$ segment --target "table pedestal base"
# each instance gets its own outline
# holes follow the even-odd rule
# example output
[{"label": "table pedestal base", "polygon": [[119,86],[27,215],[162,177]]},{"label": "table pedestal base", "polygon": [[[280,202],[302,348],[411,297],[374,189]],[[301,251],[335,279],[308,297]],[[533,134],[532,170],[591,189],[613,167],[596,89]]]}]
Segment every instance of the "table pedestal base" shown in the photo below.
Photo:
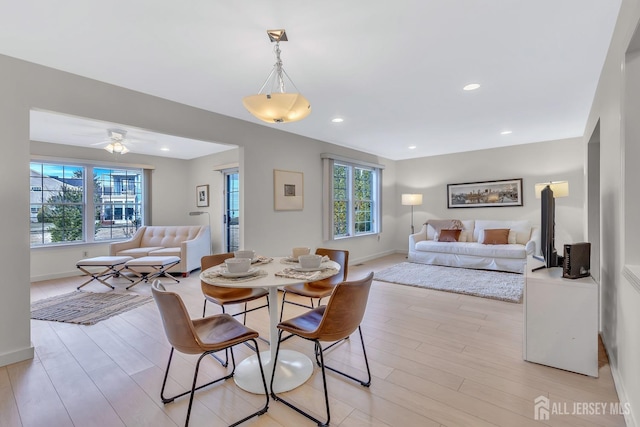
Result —
[{"label": "table pedestal base", "polygon": [[[273,388],[276,393],[280,393],[289,391],[301,385],[309,379],[313,372],[313,364],[310,358],[302,353],[292,350],[280,349],[278,357],[278,361]],[[257,394],[263,394],[264,388],[260,375],[257,356],[253,354],[237,365],[234,377],[236,384],[241,388],[246,391]],[[268,389],[270,385],[272,367],[270,351],[264,351],[260,353]]]}]

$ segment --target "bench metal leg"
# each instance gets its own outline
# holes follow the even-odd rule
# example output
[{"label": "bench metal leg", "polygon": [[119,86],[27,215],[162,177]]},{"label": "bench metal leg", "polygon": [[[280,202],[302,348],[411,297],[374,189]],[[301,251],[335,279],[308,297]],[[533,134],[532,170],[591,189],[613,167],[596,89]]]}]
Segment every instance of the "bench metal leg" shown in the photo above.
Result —
[{"label": "bench metal leg", "polygon": [[[118,265],[102,266],[107,268],[100,272],[92,272],[82,267],[90,267],[88,266],[77,266],[77,268],[83,272],[86,276],[91,276],[91,278],[81,285],[77,287],[78,290],[87,285],[95,280],[112,289],[116,289],[112,285],[106,282],[105,280],[116,276],[120,276],[120,272],[122,269],[122,267],[118,269]],[[123,276],[123,277],[131,282],[134,282],[130,278]],[[99,265],[94,267],[100,267]]]},{"label": "bench metal leg", "polygon": [[124,267],[129,271],[130,271],[139,278],[126,288],[127,290],[134,286],[143,281],[147,284],[151,280],[156,278],[165,277],[169,278],[173,280],[177,283],[180,281],[168,274],[166,270],[170,269],[170,268],[179,263],[179,261],[161,266],[153,265],[136,265],[135,267],[153,268],[154,271],[146,273],[137,271],[130,266]]}]

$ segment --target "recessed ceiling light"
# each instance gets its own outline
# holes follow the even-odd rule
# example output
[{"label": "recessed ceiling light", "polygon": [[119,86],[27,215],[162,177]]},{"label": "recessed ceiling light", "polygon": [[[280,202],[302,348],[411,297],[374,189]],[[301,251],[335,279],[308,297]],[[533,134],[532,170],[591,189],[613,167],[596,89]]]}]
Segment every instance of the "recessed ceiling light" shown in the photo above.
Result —
[{"label": "recessed ceiling light", "polygon": [[504,130],[506,131],[502,131],[501,134],[502,135],[507,135],[512,133],[512,131],[510,130]]},{"label": "recessed ceiling light", "polygon": [[416,148],[418,148],[414,145],[412,145],[407,148],[412,150]]},{"label": "recessed ceiling light", "polygon": [[165,147],[164,147],[159,150],[163,151],[170,151],[170,149]]},{"label": "recessed ceiling light", "polygon": [[340,117],[337,117],[330,120],[334,123],[340,123],[344,121],[344,119]]},{"label": "recessed ceiling light", "polygon": [[478,89],[480,86],[480,84],[474,83],[470,83],[472,84],[468,84],[462,88],[464,89],[462,90],[469,91],[470,91]]}]

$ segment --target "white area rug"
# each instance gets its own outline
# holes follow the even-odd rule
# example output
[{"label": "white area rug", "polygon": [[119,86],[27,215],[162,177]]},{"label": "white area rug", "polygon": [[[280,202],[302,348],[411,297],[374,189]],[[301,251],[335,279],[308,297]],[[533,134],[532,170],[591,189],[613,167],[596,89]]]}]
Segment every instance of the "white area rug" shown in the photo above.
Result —
[{"label": "white area rug", "polygon": [[470,295],[518,303],[522,300],[524,281],[524,275],[515,273],[499,272],[440,266],[404,262],[375,273],[375,280],[405,285]]}]

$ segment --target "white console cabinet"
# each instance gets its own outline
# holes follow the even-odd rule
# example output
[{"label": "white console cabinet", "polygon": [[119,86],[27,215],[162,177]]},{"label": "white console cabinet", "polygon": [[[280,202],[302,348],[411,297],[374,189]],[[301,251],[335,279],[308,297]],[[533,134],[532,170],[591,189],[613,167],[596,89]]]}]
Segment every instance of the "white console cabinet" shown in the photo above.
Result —
[{"label": "white console cabinet", "polygon": [[524,297],[524,323],[523,358],[528,361],[596,377],[598,376],[598,338],[599,324],[598,320],[599,294],[597,283],[590,277],[575,279],[562,278],[562,267],[546,268],[533,272],[532,269],[543,264],[539,261],[530,258],[527,263]]}]

